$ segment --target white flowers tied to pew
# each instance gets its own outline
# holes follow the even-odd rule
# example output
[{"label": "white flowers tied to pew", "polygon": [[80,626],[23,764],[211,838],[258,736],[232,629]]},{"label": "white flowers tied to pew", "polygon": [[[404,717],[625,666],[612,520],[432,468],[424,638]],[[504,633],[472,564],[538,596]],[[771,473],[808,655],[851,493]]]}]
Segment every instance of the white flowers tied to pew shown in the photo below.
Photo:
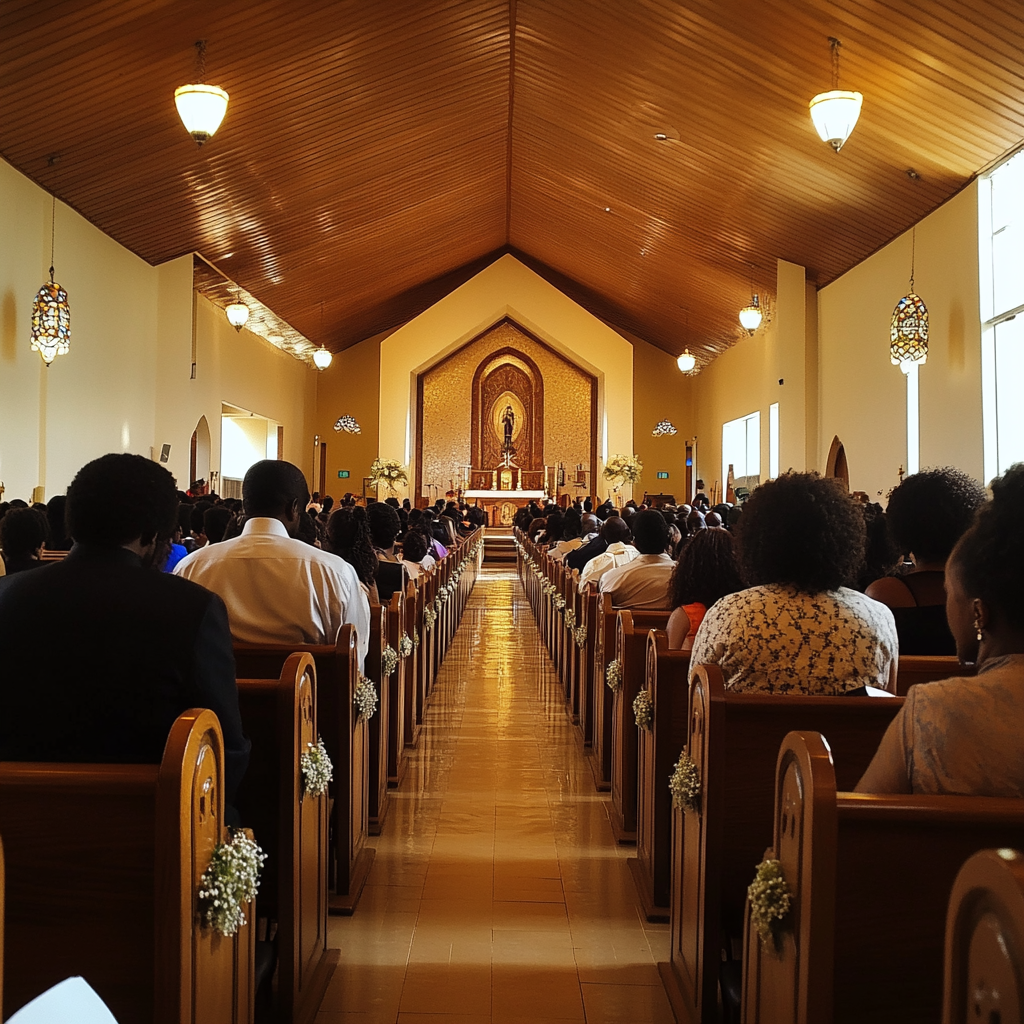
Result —
[{"label": "white flowers tied to pew", "polygon": [[778,860],[769,858],[758,864],[754,880],[748,888],[747,894],[751,910],[751,921],[757,929],[762,942],[766,944],[771,941],[777,944],[782,922],[788,914],[792,905],[792,897]]},{"label": "white flowers tied to pew", "polygon": [[424,608],[423,616],[424,628],[425,631],[430,631],[436,621],[437,613],[433,608],[428,606]]},{"label": "white flowers tied to pew", "polygon": [[318,737],[316,745],[308,742],[307,749],[300,756],[300,769],[303,779],[305,796],[315,798],[327,792],[328,785],[333,779],[333,765],[325,748],[322,737]]},{"label": "white flowers tied to pew", "polygon": [[573,629],[573,636],[576,643],[579,648],[583,648],[586,642],[587,636],[587,629],[584,624]]},{"label": "white flowers tied to pew", "polygon": [[395,460],[377,458],[371,464],[369,477],[371,485],[378,488],[383,485],[392,495],[397,493],[397,485],[407,483],[407,474],[403,465]]},{"label": "white flowers tied to pew", "polygon": [[420,634],[418,627],[414,627],[413,630],[412,643],[414,648],[418,648],[421,642]]},{"label": "white flowers tied to pew", "polygon": [[373,682],[360,674],[354,694],[354,705],[357,713],[369,721],[377,710],[378,698]]},{"label": "white flowers tied to pew", "polygon": [[701,788],[699,771],[697,766],[684,749],[682,751],[669,780],[669,788],[672,795],[673,805],[687,811],[699,812],[700,794]]},{"label": "white flowers tied to pew", "polygon": [[613,489],[617,493],[625,483],[634,484],[640,479],[643,467],[642,463],[637,455],[627,455],[617,454],[607,461],[602,475],[610,481],[621,480]]},{"label": "white flowers tied to pew", "polygon": [[621,667],[617,659],[612,659],[608,664],[606,670],[606,684],[613,692],[617,692],[621,685],[622,680],[621,673]]},{"label": "white flowers tied to pew", "polygon": [[198,893],[202,922],[224,937],[234,936],[240,927],[246,924],[244,907],[255,898],[259,885],[259,874],[267,858],[257,843],[240,830],[232,830],[230,840],[215,845],[209,865],[200,879]]},{"label": "white flowers tied to pew", "polygon": [[641,689],[637,694],[633,703],[633,710],[638,728],[650,729],[653,721],[653,703],[651,699],[650,694],[647,689]]},{"label": "white flowers tied to pew", "polygon": [[403,634],[399,642],[399,656],[402,658],[408,658],[413,652],[415,646],[413,641],[406,632]]},{"label": "white flowers tied to pew", "polygon": [[399,662],[399,654],[389,645],[385,645],[382,654],[382,677],[386,678],[393,674],[397,667]]}]

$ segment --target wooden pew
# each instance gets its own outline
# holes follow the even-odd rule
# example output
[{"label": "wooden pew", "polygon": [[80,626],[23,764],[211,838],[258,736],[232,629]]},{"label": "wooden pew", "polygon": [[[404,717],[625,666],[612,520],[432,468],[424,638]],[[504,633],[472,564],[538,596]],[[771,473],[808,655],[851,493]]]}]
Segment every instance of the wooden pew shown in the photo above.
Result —
[{"label": "wooden pew", "polygon": [[585,631],[586,636],[584,644],[579,653],[579,716],[578,731],[584,749],[592,750],[594,743],[595,699],[602,696],[600,690],[605,688],[604,681],[598,674],[595,653],[597,633],[598,596],[595,588],[587,587],[580,596],[581,624]]},{"label": "wooden pew", "polygon": [[[716,665],[692,668],[688,707],[686,748],[700,775],[699,811],[673,808],[670,963],[658,965],[670,999],[679,1021],[716,1020],[722,949],[740,948],[745,892],[771,834],[774,799],[774,769],[781,741],[792,729],[815,728],[829,736],[842,786],[852,789],[869,763],[887,726],[904,702],[896,697],[850,697],[752,694],[726,691],[721,671]],[[735,992],[739,981],[736,964],[721,967],[731,992]]]},{"label": "wooden pew", "polygon": [[601,594],[592,584],[597,606],[595,619],[596,631],[593,668],[594,688],[594,716],[591,767],[598,792],[605,792],[611,790],[612,766],[612,708],[615,694],[607,684],[609,666],[615,659],[616,614],[610,595]]},{"label": "wooden pew", "polygon": [[1024,857],[1017,850],[1003,849],[976,852],[962,866],[953,885],[946,918],[943,1024],[988,1024],[994,1020],[1003,1024],[1021,1020],[1024,1008]]},{"label": "wooden pew", "polygon": [[910,686],[960,676],[974,676],[974,666],[963,666],[955,656],[919,656],[901,655],[898,660],[896,691],[899,696],[906,696]]},{"label": "wooden pew", "polygon": [[419,584],[422,574],[414,581],[410,581],[406,590],[405,613],[405,628],[410,638],[415,640],[414,652],[406,661],[404,678],[403,723],[403,741],[406,747],[415,747],[418,740],[421,727],[417,715],[417,698],[422,670],[423,622],[423,600],[424,588]]},{"label": "wooden pew", "polygon": [[922,1024],[939,1020],[942,1004],[943,936],[948,896],[964,859],[981,848],[1024,845],[1024,801],[977,797],[878,795],[839,792],[830,747],[818,732],[791,732],[781,744],[775,778],[774,841],[766,856],[777,858],[792,895],[792,905],[776,941],[763,944],[746,913],[742,1019],[753,1024],[862,1024]]},{"label": "wooden pew", "polygon": [[382,660],[387,638],[386,607],[370,602],[370,635],[364,669],[366,677],[373,683],[379,697],[378,710],[368,723],[368,789],[367,818],[369,835],[380,836],[389,806],[388,781],[388,738],[390,725],[389,720],[388,679],[384,676]]},{"label": "wooden pew", "polygon": [[252,744],[249,765],[237,796],[241,819],[253,828],[268,859],[257,903],[257,914],[277,923],[278,981],[276,1016],[281,1023],[307,1024],[314,1019],[340,955],[339,950],[327,950],[328,795],[313,796],[305,793],[299,758],[318,741],[315,663],[310,655],[295,653],[286,660],[279,679],[238,679],[239,703],[244,729]]},{"label": "wooden pew", "polygon": [[6,876],[3,1018],[68,976],[83,975],[121,1024],[241,1024],[253,1021],[254,930],[252,905],[246,908],[247,924],[229,939],[200,924],[199,883],[217,843],[228,837],[224,822],[223,739],[215,713],[194,708],[178,717],[172,726],[160,765],[104,764],[0,763],[0,832],[5,840]]},{"label": "wooden pew", "polygon": [[398,663],[382,688],[381,695],[387,694],[388,709],[387,722],[386,785],[397,789],[405,775],[407,764],[406,746],[404,734],[405,716],[406,674],[411,671],[411,659],[401,653],[403,646],[403,638],[406,634],[406,597],[404,592],[396,591],[387,607],[385,616],[386,644],[399,655]]},{"label": "wooden pew", "polygon": [[633,706],[634,699],[644,683],[646,667],[646,644],[648,631],[653,628],[665,628],[670,612],[622,609],[617,612],[615,651],[621,674],[621,684],[613,695],[611,738],[611,799],[609,815],[616,840],[623,845],[636,843],[637,802],[638,738]]},{"label": "wooden pew", "polygon": [[336,645],[235,645],[236,672],[240,678],[278,679],[285,663],[292,653],[308,653],[314,658],[317,672],[317,725],[335,769],[331,788],[329,885],[328,908],[331,913],[351,914],[356,907],[375,853],[366,843],[368,823],[369,753],[368,726],[365,718],[357,713],[354,703],[355,690],[360,677],[355,628],[348,623],[340,630]]},{"label": "wooden pew", "polygon": [[667,783],[686,738],[690,652],[669,650],[667,634],[661,630],[651,630],[648,634],[646,656],[646,686],[653,708],[653,720],[649,728],[638,728],[637,857],[626,860],[635,881],[643,912],[649,921],[668,921],[670,917],[672,799]]},{"label": "wooden pew", "polygon": [[421,646],[418,658],[418,683],[416,699],[416,714],[417,724],[422,728],[427,703],[431,687],[434,659],[434,648],[437,641],[436,624],[428,626],[428,612],[433,616],[436,592],[437,571],[436,564],[431,570],[420,577],[418,583],[422,591],[420,628],[421,632]]}]

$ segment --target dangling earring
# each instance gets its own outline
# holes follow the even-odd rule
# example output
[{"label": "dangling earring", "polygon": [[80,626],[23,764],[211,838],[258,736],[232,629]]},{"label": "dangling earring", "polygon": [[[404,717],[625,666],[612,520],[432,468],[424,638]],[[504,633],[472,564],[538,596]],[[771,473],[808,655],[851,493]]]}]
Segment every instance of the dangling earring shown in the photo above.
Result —
[{"label": "dangling earring", "polygon": [[983,632],[981,624],[980,619],[976,617],[974,624],[976,631],[976,638],[979,642],[983,640]]}]

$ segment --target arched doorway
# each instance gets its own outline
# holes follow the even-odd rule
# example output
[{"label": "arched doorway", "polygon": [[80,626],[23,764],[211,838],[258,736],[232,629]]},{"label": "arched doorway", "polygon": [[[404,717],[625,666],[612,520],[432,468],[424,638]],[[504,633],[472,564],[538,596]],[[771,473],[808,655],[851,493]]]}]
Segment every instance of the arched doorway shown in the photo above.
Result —
[{"label": "arched doorway", "polygon": [[190,445],[189,486],[199,480],[204,480],[208,485],[210,482],[211,458],[211,436],[207,420],[202,415],[192,435]]},{"label": "arched doorway", "polygon": [[848,462],[843,443],[835,436],[832,443],[826,464],[825,476],[841,480],[848,492],[850,488],[850,480]]}]

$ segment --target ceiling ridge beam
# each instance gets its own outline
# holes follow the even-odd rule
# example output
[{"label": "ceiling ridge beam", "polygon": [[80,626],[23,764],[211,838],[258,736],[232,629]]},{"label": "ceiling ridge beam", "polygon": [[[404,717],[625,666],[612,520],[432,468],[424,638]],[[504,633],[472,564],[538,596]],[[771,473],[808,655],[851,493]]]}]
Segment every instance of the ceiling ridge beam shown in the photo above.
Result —
[{"label": "ceiling ridge beam", "polygon": [[509,75],[507,141],[506,166],[506,245],[511,245],[512,182],[512,142],[515,90],[516,56],[517,0],[509,0]]}]

